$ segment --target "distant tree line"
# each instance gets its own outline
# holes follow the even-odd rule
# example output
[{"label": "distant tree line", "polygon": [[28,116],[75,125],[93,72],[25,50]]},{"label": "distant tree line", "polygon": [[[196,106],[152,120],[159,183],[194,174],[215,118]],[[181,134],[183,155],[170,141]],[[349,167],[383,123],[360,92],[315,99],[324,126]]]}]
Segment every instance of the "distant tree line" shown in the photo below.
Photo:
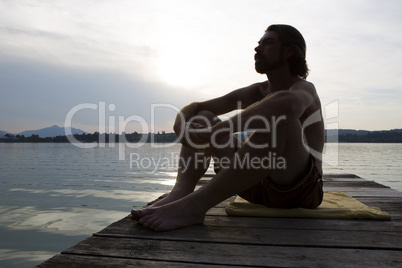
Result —
[{"label": "distant tree line", "polygon": [[[175,133],[165,133],[163,130],[162,133],[148,133],[144,134],[135,132],[130,134],[122,133],[124,134],[101,134],[98,132],[91,134],[87,133],[81,134],[75,134],[69,139],[73,138],[78,141],[83,143],[102,142],[108,143],[113,141],[116,143],[123,141],[124,142],[129,142],[133,143],[140,142],[144,142],[169,143],[177,141],[177,137]],[[24,135],[15,135],[7,134],[2,138],[0,138],[0,142],[16,142],[45,143],[49,143],[53,142],[58,143],[68,143],[69,141],[68,136],[62,136],[50,137],[42,138],[34,134],[26,138]]]},{"label": "distant tree line", "polygon": [[[114,141],[115,143],[122,142],[128,142],[133,143],[140,142],[147,142],[166,143],[177,142],[177,137],[175,133],[166,133],[163,131],[156,133],[139,133],[135,132],[130,134],[122,133],[124,134],[100,134],[98,131],[92,134],[86,133],[73,135],[74,139],[82,143],[103,142],[108,143]],[[342,130],[336,137],[332,134],[325,138],[326,142],[357,143],[359,142],[364,143],[402,143],[402,130],[393,130],[389,131],[367,131],[365,132],[355,131],[351,133],[342,133]],[[6,134],[4,137],[0,138],[0,142],[43,142],[68,143],[69,139],[65,136],[61,136],[41,138],[37,135],[33,135],[26,137],[23,135],[16,135]]]},{"label": "distant tree line", "polygon": [[[372,131],[362,134],[358,133],[354,133],[342,134],[338,136],[338,142],[345,143],[349,142],[350,143],[402,143],[402,132],[400,131]],[[330,143],[332,139],[328,138],[328,140]]]},{"label": "distant tree line", "polygon": [[338,143],[339,142],[367,142],[386,143],[398,143],[402,142],[402,133],[400,132],[391,132],[389,131],[379,132],[375,131],[377,132],[369,132],[366,134],[349,134],[339,135]]}]

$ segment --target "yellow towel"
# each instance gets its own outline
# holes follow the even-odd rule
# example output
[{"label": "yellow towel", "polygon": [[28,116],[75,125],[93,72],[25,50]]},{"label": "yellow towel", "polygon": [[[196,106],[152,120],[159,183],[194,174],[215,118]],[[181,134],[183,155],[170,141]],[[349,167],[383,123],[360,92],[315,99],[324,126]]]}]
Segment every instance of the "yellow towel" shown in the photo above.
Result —
[{"label": "yellow towel", "polygon": [[314,209],[295,208],[291,209],[271,208],[262,205],[250,203],[238,196],[234,202],[230,203],[226,209],[227,215],[232,216],[264,217],[280,217],[303,218],[339,219],[362,219],[385,220],[390,220],[391,218],[389,214],[380,210],[378,207],[369,207],[358,201],[352,197],[342,192],[324,192],[324,196],[322,204],[318,208]]}]

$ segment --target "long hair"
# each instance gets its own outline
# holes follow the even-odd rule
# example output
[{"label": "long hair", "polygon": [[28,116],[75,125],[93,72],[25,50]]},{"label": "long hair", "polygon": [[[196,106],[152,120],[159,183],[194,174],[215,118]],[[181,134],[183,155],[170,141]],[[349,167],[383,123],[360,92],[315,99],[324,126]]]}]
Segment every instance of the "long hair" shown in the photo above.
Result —
[{"label": "long hair", "polygon": [[309,73],[309,71],[306,60],[306,44],[304,39],[301,33],[295,28],[289,25],[278,24],[274,24],[269,26],[266,31],[274,31],[277,33],[280,40],[284,46],[291,46],[293,49],[293,53],[289,60],[290,68],[291,73],[297,75],[302,79],[306,79]]}]

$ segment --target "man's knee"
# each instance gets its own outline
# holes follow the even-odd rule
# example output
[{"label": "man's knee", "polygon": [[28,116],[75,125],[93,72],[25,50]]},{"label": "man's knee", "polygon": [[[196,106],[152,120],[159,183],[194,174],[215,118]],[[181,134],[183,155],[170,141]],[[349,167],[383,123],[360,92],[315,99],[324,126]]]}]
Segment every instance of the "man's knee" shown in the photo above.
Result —
[{"label": "man's knee", "polygon": [[255,149],[266,149],[273,150],[277,149],[280,151],[286,143],[292,144],[294,139],[301,140],[302,136],[301,131],[301,125],[298,119],[283,119],[279,124],[279,120],[270,122],[269,128],[265,129],[258,129],[253,132],[249,137],[246,142],[250,146]]}]

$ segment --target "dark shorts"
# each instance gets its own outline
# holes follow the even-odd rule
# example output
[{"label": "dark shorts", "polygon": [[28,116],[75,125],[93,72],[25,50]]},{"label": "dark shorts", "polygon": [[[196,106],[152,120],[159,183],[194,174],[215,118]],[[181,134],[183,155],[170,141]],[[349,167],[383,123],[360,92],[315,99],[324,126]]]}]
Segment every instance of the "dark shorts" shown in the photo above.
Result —
[{"label": "dark shorts", "polygon": [[293,187],[288,187],[287,189],[283,189],[283,187],[275,186],[269,181],[269,177],[263,180],[256,185],[237,195],[252,203],[262,204],[268,207],[279,208],[294,208],[298,207],[312,209],[317,207],[321,204],[323,197],[323,185],[322,178],[316,166],[314,158],[311,155],[310,160],[310,166],[309,171],[303,179]]}]

